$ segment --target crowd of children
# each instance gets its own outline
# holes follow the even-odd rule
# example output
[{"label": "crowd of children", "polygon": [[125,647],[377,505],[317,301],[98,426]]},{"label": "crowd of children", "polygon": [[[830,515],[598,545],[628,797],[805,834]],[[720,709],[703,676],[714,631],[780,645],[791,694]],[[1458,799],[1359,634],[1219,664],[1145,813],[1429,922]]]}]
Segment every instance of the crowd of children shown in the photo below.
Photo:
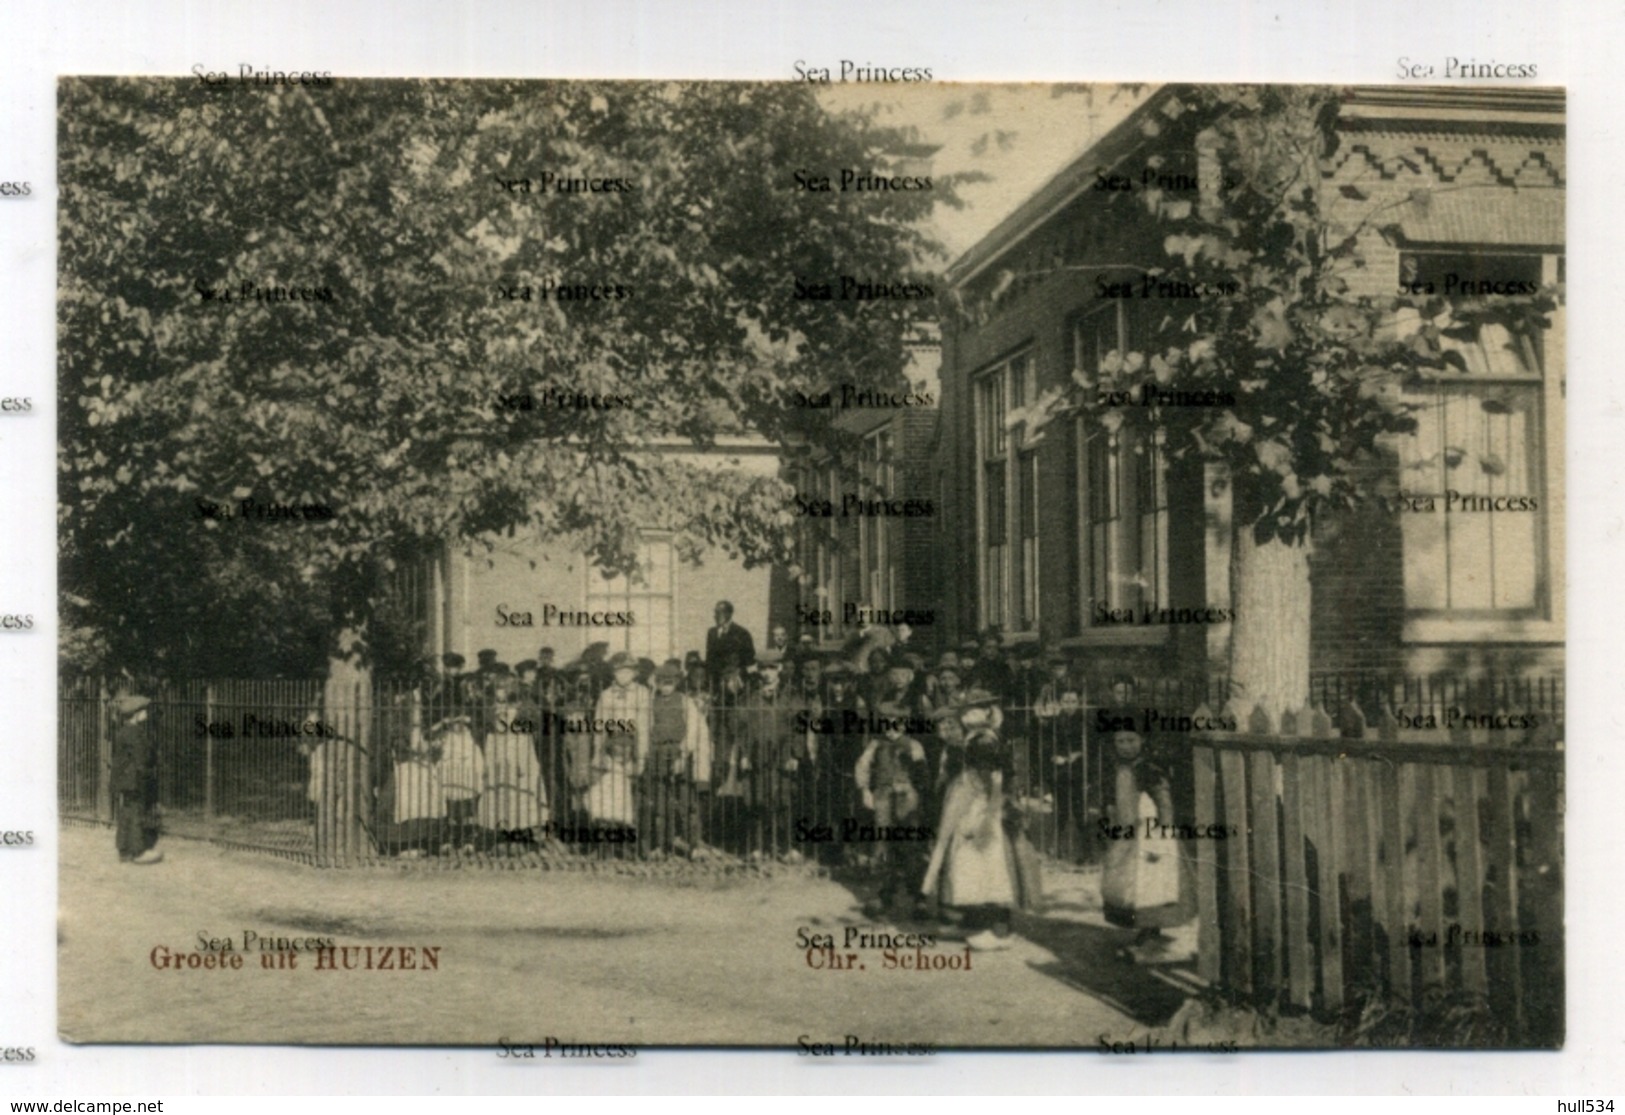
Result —
[{"label": "crowd of children", "polygon": [[[1121,678],[1108,698],[1122,713],[1105,720],[1059,654],[1012,664],[997,631],[927,661],[907,628],[869,628],[840,655],[827,656],[775,629],[759,655],[724,603],[707,643],[710,659],[696,652],[658,664],[597,644],[567,665],[556,665],[550,647],[511,668],[486,650],[471,671],[457,654],[444,655],[412,715],[398,724],[374,811],[380,846],[401,856],[517,853],[537,849],[611,857],[770,860],[867,868],[879,884],[875,905],[905,918],[944,905],[959,909],[978,947],[1003,947],[1012,909],[1036,904],[1039,896],[1034,837],[1067,860],[1105,862],[1107,915],[1143,931],[1136,948],[1152,946],[1153,923],[1173,924],[1188,889],[1137,842],[1129,860],[1108,833],[1151,816],[1173,817],[1175,777],[1128,703],[1130,681]],[[1150,899],[1169,910],[1150,914]]]}]

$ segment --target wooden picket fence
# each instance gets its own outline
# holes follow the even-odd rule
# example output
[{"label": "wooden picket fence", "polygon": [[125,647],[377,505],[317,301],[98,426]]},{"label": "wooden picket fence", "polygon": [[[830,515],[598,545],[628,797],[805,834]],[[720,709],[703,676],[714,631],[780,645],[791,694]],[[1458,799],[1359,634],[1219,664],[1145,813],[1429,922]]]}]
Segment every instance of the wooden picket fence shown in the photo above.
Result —
[{"label": "wooden picket fence", "polygon": [[1392,716],[1368,728],[1351,707],[1335,723],[1323,710],[1287,717],[1280,732],[1256,714],[1242,733],[1192,736],[1197,826],[1218,825],[1236,837],[1196,840],[1200,976],[1234,998],[1265,1009],[1307,1012],[1344,1021],[1374,1005],[1414,1017],[1451,1003],[1489,1011],[1514,1045],[1561,1045],[1563,1024],[1562,771],[1561,734],[1548,730],[1516,741],[1504,732],[1470,742],[1463,733],[1434,742],[1401,742]]}]

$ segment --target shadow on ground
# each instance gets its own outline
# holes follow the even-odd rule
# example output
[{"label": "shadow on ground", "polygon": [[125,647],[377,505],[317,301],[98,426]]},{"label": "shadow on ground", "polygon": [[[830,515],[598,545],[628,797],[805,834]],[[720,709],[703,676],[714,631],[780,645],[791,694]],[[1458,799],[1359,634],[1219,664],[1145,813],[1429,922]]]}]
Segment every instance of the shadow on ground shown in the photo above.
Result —
[{"label": "shadow on ground", "polygon": [[[1051,953],[1056,960],[1028,964],[1034,970],[1097,999],[1127,1015],[1148,1028],[1166,1025],[1191,994],[1191,990],[1154,967],[1136,964],[1116,954],[1133,939],[1130,931],[1073,920],[1030,915],[1018,917],[1015,930]],[[1171,971],[1188,970],[1190,965],[1169,966]]]},{"label": "shadow on ground", "polygon": [[[1165,1026],[1195,991],[1194,961],[1178,965],[1152,966],[1137,964],[1117,954],[1133,941],[1133,931],[1104,925],[1092,891],[1079,900],[1077,875],[1059,874],[1045,879],[1065,886],[1066,893],[1047,898],[1040,914],[1017,914],[1013,929],[1019,936],[1052,954],[1053,961],[1027,961],[1030,969],[1102,1002],[1148,1028]],[[895,910],[881,911],[877,881],[864,871],[836,867],[829,877],[853,895],[855,906],[863,910],[869,922],[883,921],[905,932],[927,932],[949,941],[965,937],[954,912],[931,904],[923,916],[904,915]],[[841,920],[840,924],[860,924],[865,920],[855,915]]]}]

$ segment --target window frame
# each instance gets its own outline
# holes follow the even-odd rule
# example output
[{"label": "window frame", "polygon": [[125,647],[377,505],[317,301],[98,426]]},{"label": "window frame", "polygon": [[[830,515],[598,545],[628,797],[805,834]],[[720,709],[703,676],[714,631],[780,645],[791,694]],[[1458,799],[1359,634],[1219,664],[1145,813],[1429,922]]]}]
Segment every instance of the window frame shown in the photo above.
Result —
[{"label": "window frame", "polygon": [[[895,532],[896,520],[889,516],[881,517],[863,515],[858,518],[859,540],[859,578],[865,604],[870,607],[890,610],[896,607],[896,571],[893,556],[897,551]],[[896,498],[896,433],[889,422],[862,436],[860,451],[860,475],[865,484],[864,498],[875,496],[888,499]]]},{"label": "window frame", "polygon": [[[599,637],[610,643],[610,653],[625,651],[659,662],[679,654],[677,623],[681,605],[679,559],[675,546],[675,533],[663,530],[638,530],[640,565],[652,568],[655,562],[641,562],[644,549],[663,544],[667,548],[669,586],[667,592],[640,591],[637,583],[629,576],[606,580],[598,569],[589,563],[584,569],[583,606],[585,610],[624,610],[634,613],[634,622],[624,626],[607,626],[597,629]],[[642,603],[657,598],[668,600],[664,636],[664,653],[657,653],[649,611]],[[617,592],[617,582],[625,586]]]},{"label": "window frame", "polygon": [[[1494,358],[1483,361],[1491,370],[1480,373],[1442,372],[1419,377],[1432,387],[1427,392],[1407,391],[1407,399],[1429,399],[1441,405],[1448,396],[1466,394],[1482,397],[1495,390],[1520,390],[1532,394],[1525,452],[1529,494],[1540,501],[1535,514],[1532,549],[1534,587],[1532,604],[1501,608],[1412,606],[1408,584],[1416,557],[1403,527],[1410,516],[1430,514],[1403,509],[1401,527],[1403,572],[1404,641],[1416,643],[1463,642],[1488,638],[1541,641],[1562,639],[1563,612],[1562,380],[1563,325],[1561,305],[1550,328],[1521,346],[1521,372],[1493,370]],[[1562,249],[1521,248],[1465,243],[1407,245],[1396,254],[1396,272],[1402,281],[1407,278],[1406,262],[1417,256],[1505,256],[1535,262],[1543,287],[1560,281],[1565,262]],[[1431,513],[1443,519],[1445,593],[1447,600],[1451,590],[1448,543],[1449,510],[1441,506]],[[1405,472],[1406,452],[1404,440],[1395,440],[1401,490],[1411,495]],[[1418,436],[1404,433],[1398,439]]]},{"label": "window frame", "polygon": [[[1073,422],[1076,541],[1078,552],[1075,625],[1080,635],[1097,638],[1109,633],[1119,641],[1161,642],[1167,636],[1163,627],[1095,622],[1098,608],[1113,610],[1169,607],[1171,518],[1165,437],[1160,429],[1153,433],[1149,462],[1137,451],[1145,436],[1124,426],[1113,432],[1102,428],[1096,408],[1089,408]],[[1074,371],[1098,377],[1098,361],[1111,351],[1127,352],[1133,339],[1134,324],[1125,302],[1113,299],[1091,307],[1067,320],[1066,341]],[[1133,552],[1133,575],[1141,586],[1138,599],[1129,602],[1114,594],[1112,577],[1122,585],[1128,553]],[[1114,343],[1099,352],[1100,320],[1110,314]],[[1142,497],[1145,475],[1150,478],[1153,502],[1148,511]],[[1096,337],[1096,353],[1086,355],[1085,335]],[[1144,538],[1148,520],[1153,541],[1148,562]],[[1096,483],[1105,472],[1105,484]]]},{"label": "window frame", "polygon": [[[1036,558],[1041,530],[1041,515],[1033,515],[1031,537],[1023,537],[1020,468],[1029,467],[1036,471],[1032,481],[1033,499],[1037,500],[1036,455],[1019,433],[1004,426],[1010,412],[1031,402],[1038,394],[1038,371],[1035,348],[1029,340],[971,376],[972,417],[975,464],[974,478],[978,625],[983,630],[996,625],[1007,634],[1030,634],[1039,628],[1039,582]],[[1003,495],[997,507],[1000,538],[995,542],[990,522],[989,476],[997,465]],[[1024,576],[1024,553],[1032,553],[1030,576]]]}]

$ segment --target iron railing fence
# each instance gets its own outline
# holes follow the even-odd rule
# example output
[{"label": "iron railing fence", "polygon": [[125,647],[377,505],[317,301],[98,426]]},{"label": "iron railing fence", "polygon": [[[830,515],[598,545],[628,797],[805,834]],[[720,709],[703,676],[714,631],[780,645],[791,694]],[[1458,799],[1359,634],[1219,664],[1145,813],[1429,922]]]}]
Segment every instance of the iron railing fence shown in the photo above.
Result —
[{"label": "iron railing fence", "polygon": [[[111,820],[111,704],[125,692],[148,695],[165,831],[337,867],[399,857],[450,862],[472,856],[518,857],[547,866],[589,865],[603,860],[702,860],[725,866],[784,860],[849,865],[929,851],[940,800],[954,764],[958,717],[952,696],[923,685],[897,695],[907,743],[887,744],[881,712],[885,683],[789,684],[781,691],[701,692],[657,707],[646,689],[618,701],[594,680],[556,681],[518,692],[508,682],[455,685],[380,681],[343,691],[320,681],[225,680],[139,683],[81,678],[64,680],[59,695],[59,803],[64,818]],[[1017,673],[996,704],[1008,753],[1007,794],[1040,851],[1073,864],[1098,861],[1112,756],[1099,719],[1103,708],[1122,707],[1157,717],[1156,744],[1168,753],[1183,804],[1192,800],[1188,753],[1206,729],[1227,727],[1222,678],[1055,679]],[[1408,743],[1548,744],[1562,716],[1562,677],[1465,679],[1330,675],[1313,679],[1317,705],[1346,715],[1351,708]],[[1532,722],[1526,731],[1494,727],[1515,717]]]}]

